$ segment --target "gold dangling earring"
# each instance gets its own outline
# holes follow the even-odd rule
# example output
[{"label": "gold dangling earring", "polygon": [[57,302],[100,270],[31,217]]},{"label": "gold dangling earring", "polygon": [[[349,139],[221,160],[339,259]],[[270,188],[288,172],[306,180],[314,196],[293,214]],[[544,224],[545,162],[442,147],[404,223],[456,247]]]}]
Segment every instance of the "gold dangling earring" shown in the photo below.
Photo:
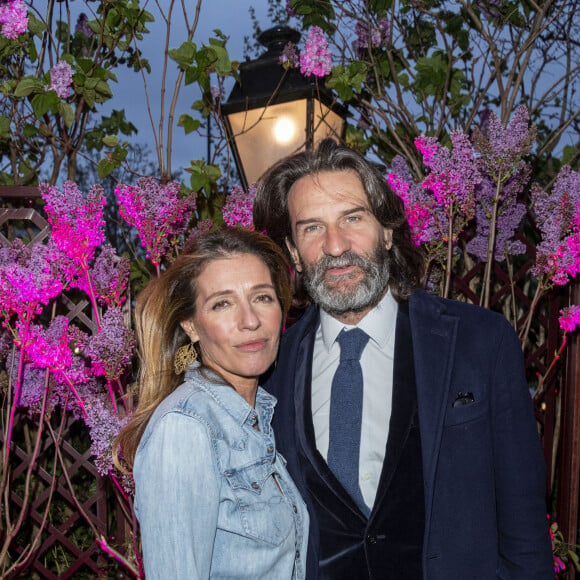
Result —
[{"label": "gold dangling earring", "polygon": [[178,348],[175,354],[174,359],[174,370],[176,375],[179,375],[186,371],[190,366],[196,360],[198,355],[193,342],[190,343]]}]

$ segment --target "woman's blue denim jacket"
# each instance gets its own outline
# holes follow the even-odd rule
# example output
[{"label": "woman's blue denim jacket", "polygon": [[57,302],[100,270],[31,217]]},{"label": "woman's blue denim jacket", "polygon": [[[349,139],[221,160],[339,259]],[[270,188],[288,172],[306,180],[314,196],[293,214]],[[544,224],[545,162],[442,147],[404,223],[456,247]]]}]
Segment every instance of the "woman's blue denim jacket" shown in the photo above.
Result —
[{"label": "woman's blue denim jacket", "polygon": [[301,579],[305,576],[308,518],[305,506],[285,467],[285,461],[276,451],[274,436],[270,425],[276,399],[259,387],[254,409],[233,388],[209,381],[196,366],[187,371],[184,383],[163,401],[154,413],[139,444],[134,464],[135,508],[140,525],[146,579],[266,579],[270,580]]}]

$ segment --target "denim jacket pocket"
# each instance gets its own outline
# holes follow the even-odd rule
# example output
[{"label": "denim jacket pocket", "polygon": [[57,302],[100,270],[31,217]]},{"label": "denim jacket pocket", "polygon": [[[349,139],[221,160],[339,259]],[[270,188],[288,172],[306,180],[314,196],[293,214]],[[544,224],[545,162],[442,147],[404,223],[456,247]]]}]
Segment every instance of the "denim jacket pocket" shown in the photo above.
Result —
[{"label": "denim jacket pocket", "polygon": [[293,513],[289,504],[283,495],[278,484],[274,479],[277,475],[269,459],[265,459],[256,463],[236,469],[228,469],[223,473],[236,499],[243,529],[249,536],[273,545],[280,545],[287,537],[294,525]]}]

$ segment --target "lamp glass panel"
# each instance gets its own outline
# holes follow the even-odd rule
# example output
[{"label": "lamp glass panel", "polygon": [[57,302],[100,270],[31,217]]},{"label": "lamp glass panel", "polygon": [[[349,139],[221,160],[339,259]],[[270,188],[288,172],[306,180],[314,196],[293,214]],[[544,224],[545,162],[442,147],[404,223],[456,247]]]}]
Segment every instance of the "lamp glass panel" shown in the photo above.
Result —
[{"label": "lamp glass panel", "polygon": [[240,159],[243,166],[248,184],[254,183],[268,168],[281,159],[305,148],[306,140],[306,99],[230,114],[229,119]]},{"label": "lamp glass panel", "polygon": [[344,120],[342,117],[317,100],[314,100],[314,131],[313,144],[315,149],[321,141],[326,138],[333,138],[337,141],[341,139]]}]

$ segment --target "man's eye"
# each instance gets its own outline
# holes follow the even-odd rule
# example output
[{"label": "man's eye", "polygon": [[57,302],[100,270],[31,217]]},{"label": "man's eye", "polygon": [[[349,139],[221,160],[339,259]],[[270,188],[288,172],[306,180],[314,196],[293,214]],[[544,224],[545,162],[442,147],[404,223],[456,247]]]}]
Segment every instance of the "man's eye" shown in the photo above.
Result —
[{"label": "man's eye", "polygon": [[303,233],[312,233],[318,230],[320,226],[315,224],[312,225],[306,226],[305,227],[303,231],[305,232]]},{"label": "man's eye", "polygon": [[361,220],[361,216],[355,215],[351,215],[346,218],[346,221],[349,223],[355,223],[360,221]]}]

